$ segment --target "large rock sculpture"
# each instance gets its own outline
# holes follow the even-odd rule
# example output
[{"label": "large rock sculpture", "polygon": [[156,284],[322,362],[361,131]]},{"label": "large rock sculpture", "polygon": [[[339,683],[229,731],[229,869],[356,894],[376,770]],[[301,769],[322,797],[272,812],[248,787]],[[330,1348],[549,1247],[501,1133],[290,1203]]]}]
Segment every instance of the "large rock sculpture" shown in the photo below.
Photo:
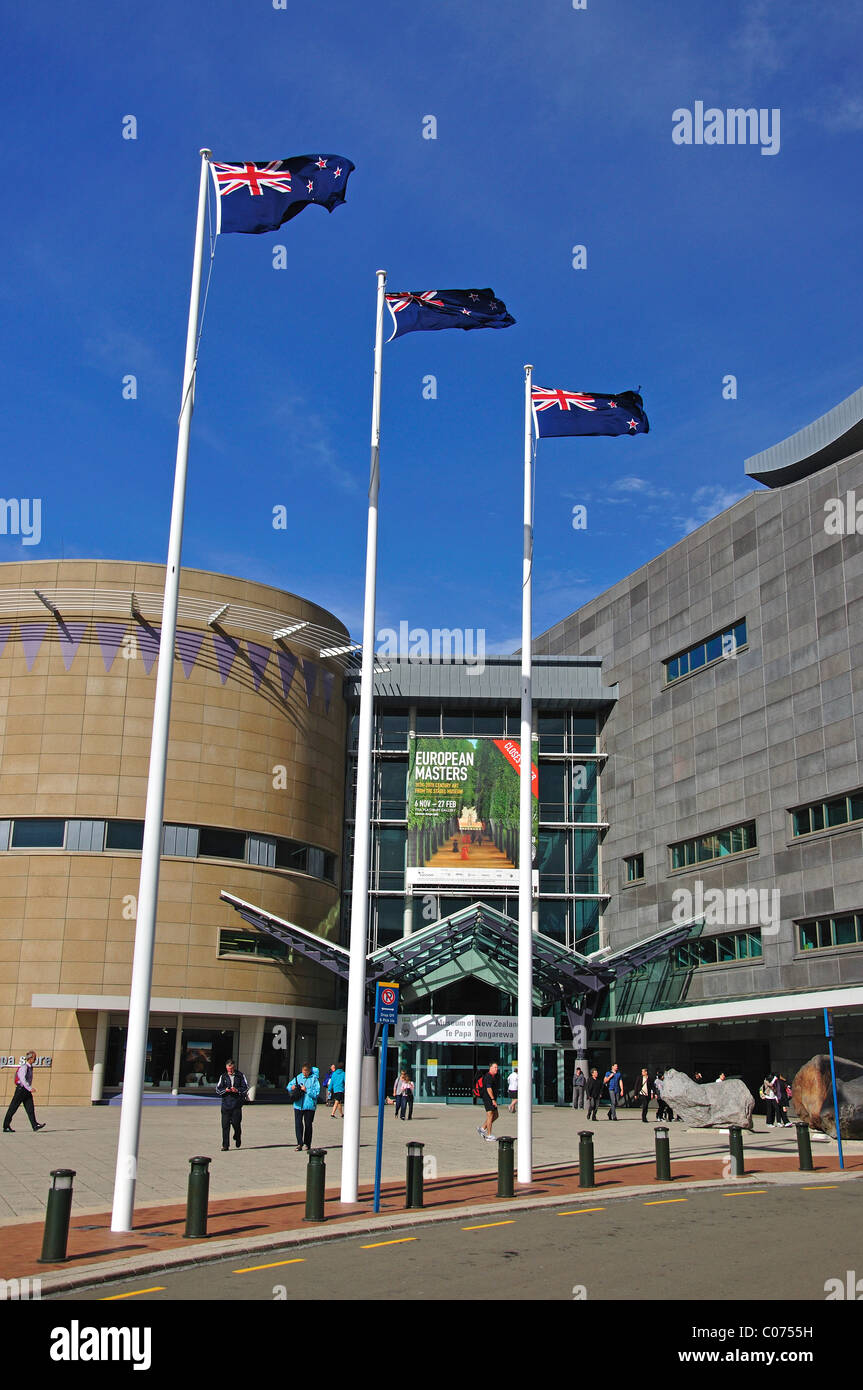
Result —
[{"label": "large rock sculpture", "polygon": [[732,1079],[710,1083],[698,1083],[682,1072],[669,1068],[655,1084],[664,1100],[687,1124],[697,1127],[711,1127],[735,1125],[751,1129],[755,1099],[742,1080]]},{"label": "large rock sculpture", "polygon": [[[806,1122],[813,1128],[835,1137],[836,1129],[829,1055],[819,1054],[810,1059],[797,1073],[792,1084],[792,1099],[798,1118]],[[863,1065],[847,1059],[836,1057],[835,1061],[841,1137],[846,1139],[863,1138]]]}]

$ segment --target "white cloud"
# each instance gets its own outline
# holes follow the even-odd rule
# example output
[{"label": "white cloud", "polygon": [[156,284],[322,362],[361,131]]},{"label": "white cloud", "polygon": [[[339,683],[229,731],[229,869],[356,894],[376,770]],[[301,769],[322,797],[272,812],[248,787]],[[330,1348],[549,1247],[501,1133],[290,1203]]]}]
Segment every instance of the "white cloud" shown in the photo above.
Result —
[{"label": "white cloud", "polygon": [[754,489],[750,487],[742,489],[731,489],[716,485],[708,485],[697,489],[690,500],[690,513],[685,517],[678,516],[673,519],[678,527],[681,535],[689,534],[744,497]]}]

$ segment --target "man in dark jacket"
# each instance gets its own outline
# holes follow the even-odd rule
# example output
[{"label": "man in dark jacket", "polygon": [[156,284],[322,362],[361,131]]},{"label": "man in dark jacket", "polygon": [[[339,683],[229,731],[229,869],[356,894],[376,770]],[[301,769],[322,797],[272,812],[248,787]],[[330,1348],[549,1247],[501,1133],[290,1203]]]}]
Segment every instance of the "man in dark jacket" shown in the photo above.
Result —
[{"label": "man in dark jacket", "polygon": [[246,1098],[249,1087],[246,1079],[242,1072],[238,1071],[234,1059],[229,1059],[217,1085],[217,1092],[221,1097],[222,1151],[228,1151],[230,1146],[230,1131],[233,1126],[236,1149],[241,1147],[242,1106]]},{"label": "man in dark jacket", "polygon": [[587,1108],[586,1121],[597,1120],[597,1105],[602,1093],[603,1084],[599,1077],[597,1068],[592,1068],[585,1088],[587,1099]]}]

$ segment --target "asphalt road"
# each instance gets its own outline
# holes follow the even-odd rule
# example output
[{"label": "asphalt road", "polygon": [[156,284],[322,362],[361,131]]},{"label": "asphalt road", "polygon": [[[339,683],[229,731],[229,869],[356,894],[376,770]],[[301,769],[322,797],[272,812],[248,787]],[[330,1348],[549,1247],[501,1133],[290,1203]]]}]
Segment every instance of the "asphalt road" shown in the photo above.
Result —
[{"label": "asphalt road", "polygon": [[587,1202],[488,1217],[468,1218],[328,1241],[200,1265],[193,1269],[103,1285],[64,1296],[63,1301],[117,1299],[136,1305],[150,1301],[201,1300],[257,1301],[378,1300],[694,1300],[825,1301],[827,1280],[847,1281],[848,1271],[863,1271],[860,1216],[863,1182],[760,1187],[751,1185]]}]

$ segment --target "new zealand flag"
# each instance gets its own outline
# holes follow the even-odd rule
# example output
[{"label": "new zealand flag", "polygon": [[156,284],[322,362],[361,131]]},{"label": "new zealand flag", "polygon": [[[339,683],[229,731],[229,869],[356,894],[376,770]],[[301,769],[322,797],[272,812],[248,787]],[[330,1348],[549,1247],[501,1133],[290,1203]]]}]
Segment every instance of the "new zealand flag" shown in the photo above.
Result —
[{"label": "new zealand flag", "polygon": [[217,232],[263,233],[274,230],[298,214],[309,204],[316,203],[331,211],[344,200],[348,177],[355,167],[352,162],[340,156],[330,155],[305,155],[269,162],[211,163],[210,167],[217,195]]},{"label": "new zealand flag", "polygon": [[388,341],[412,331],[423,330],[492,328],[497,329],[512,326],[516,320],[507,312],[505,303],[496,299],[492,289],[450,290],[439,291],[386,293],[386,302],[393,320],[394,328]]},{"label": "new zealand flag", "polygon": [[642,397],[635,391],[626,391],[613,395],[549,389],[532,386],[532,405],[537,437],[594,436],[600,435],[613,436],[649,432],[649,423],[643,408]]}]

